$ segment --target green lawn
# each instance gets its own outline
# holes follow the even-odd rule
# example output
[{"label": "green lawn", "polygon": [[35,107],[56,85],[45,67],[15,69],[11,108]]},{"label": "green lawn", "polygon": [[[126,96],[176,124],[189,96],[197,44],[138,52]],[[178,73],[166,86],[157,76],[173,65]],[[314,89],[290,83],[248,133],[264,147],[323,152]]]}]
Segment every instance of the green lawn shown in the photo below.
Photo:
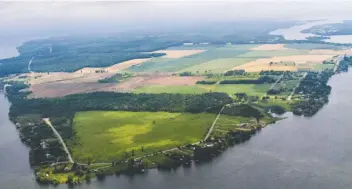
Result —
[{"label": "green lawn", "polygon": [[[72,152],[73,158],[79,162],[87,162],[89,158],[94,162],[109,162],[113,160],[123,159],[124,151],[131,155],[133,149],[136,157],[143,155],[143,154],[175,147],[185,144],[197,142],[202,139],[215,118],[216,114],[204,113],[197,114],[183,113],[153,112],[136,112],[114,111],[87,111],[75,113],[74,122],[74,130],[76,134],[75,139],[68,141],[69,148]],[[144,152],[141,151],[143,145]]]}]

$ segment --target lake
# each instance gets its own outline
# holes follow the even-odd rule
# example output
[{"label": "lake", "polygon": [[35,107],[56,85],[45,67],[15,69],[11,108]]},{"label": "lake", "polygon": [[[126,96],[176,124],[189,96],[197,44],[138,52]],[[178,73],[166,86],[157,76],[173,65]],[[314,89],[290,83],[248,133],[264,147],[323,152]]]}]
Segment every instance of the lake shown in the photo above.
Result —
[{"label": "lake", "polygon": [[[247,142],[230,148],[224,153],[212,161],[201,165],[194,165],[190,168],[181,168],[170,172],[151,170],[146,174],[131,177],[123,176],[118,177],[114,176],[107,177],[104,182],[93,181],[89,185],[83,184],[74,188],[97,189],[113,189],[118,188],[129,189],[163,189],[167,188],[190,189],[215,189],[219,188],[226,189],[256,189],[260,188],[265,189],[283,188],[292,189],[314,189],[351,188],[352,148],[351,144],[352,122],[352,73],[350,69],[349,72],[336,75],[330,79],[329,84],[333,87],[329,99],[329,103],[314,116],[309,118],[294,116],[290,113],[285,114],[288,118],[277,123],[270,125],[254,136]],[[0,180],[1,188],[10,189],[14,188],[19,189],[68,189],[68,185],[50,186],[39,186],[34,179],[34,175],[29,166],[28,150],[21,142],[17,131],[8,118],[10,104],[1,92],[0,97]]]},{"label": "lake", "polygon": [[[316,21],[310,22],[303,24],[292,26],[288,28],[283,28],[272,31],[268,34],[273,35],[281,35],[287,40],[304,40],[308,37],[310,37],[319,36],[311,33],[302,33],[301,31],[305,30],[317,25],[331,24],[338,23],[342,23],[342,21],[334,20],[322,20],[320,21]],[[330,39],[329,39],[323,40],[327,42],[338,43],[351,43],[352,41],[352,35],[337,35],[335,36],[330,36]]]}]

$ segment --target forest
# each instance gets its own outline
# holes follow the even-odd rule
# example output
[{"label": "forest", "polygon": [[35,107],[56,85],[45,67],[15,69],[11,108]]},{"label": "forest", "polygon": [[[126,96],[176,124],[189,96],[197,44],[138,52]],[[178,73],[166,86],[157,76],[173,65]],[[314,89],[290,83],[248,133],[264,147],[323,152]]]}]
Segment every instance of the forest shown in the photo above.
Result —
[{"label": "forest", "polygon": [[304,95],[304,99],[293,106],[293,113],[296,115],[312,116],[324,106],[328,101],[328,97],[331,91],[331,87],[327,85],[329,78],[334,74],[332,70],[326,70],[321,72],[309,72],[296,89],[294,94]]}]

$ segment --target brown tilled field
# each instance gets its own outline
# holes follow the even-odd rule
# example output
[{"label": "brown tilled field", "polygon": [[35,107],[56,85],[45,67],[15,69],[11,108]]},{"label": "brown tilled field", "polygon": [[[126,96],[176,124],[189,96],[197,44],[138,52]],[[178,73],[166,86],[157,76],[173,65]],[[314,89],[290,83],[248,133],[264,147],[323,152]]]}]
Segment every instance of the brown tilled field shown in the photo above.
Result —
[{"label": "brown tilled field", "polygon": [[[98,80],[113,74],[108,73],[92,73],[88,74],[74,73],[50,73],[49,75],[43,74],[37,79],[32,78],[29,80],[30,86],[30,90],[33,92],[32,97],[38,98],[41,97],[58,97],[78,93],[85,93],[99,91],[129,92],[136,88],[141,87],[147,85],[168,85],[172,86],[179,85],[195,85],[197,81],[202,80],[204,77],[195,77],[197,76],[187,77],[173,76],[169,74],[150,74],[138,75],[125,81],[121,83],[98,83]],[[40,74],[36,74],[37,78]]]},{"label": "brown tilled field", "polygon": [[151,60],[150,58],[146,58],[144,59],[135,59],[127,61],[122,62],[108,67],[94,68],[84,68],[77,71],[74,73],[94,73],[97,71],[101,71],[101,70],[105,72],[116,72],[129,68],[129,67],[143,63],[143,62]]}]

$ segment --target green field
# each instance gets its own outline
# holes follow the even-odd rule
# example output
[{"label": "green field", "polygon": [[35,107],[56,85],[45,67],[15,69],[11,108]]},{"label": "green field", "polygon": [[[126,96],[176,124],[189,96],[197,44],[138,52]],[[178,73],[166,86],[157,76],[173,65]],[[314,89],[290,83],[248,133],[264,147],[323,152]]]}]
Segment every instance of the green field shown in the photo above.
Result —
[{"label": "green field", "polygon": [[235,93],[239,93],[243,92],[247,94],[249,96],[258,96],[260,97],[264,95],[271,86],[271,84],[225,84],[221,85],[215,85],[215,88],[211,91],[216,92],[224,92],[229,94],[232,95]]},{"label": "green field", "polygon": [[295,44],[287,44],[283,47],[297,49],[307,50],[318,49],[335,49],[337,50],[345,48],[345,47],[333,45],[331,44],[324,44],[308,43],[297,43]]},{"label": "green field", "polygon": [[[222,73],[233,68],[255,60],[261,58],[267,58],[279,56],[304,55],[309,53],[308,50],[320,48],[327,49],[336,49],[343,48],[331,45],[323,44],[287,44],[286,47],[291,49],[285,50],[267,50],[253,51],[250,49],[259,45],[203,45],[181,46],[168,48],[167,50],[182,50],[201,49],[206,50],[205,52],[185,57],[175,59],[158,57],[139,65],[128,69],[128,71],[135,72],[183,72],[187,71],[195,74],[214,73]],[[322,68],[313,68],[316,70]]]},{"label": "green field", "polygon": [[[205,70],[215,72],[221,73],[235,66],[245,63],[244,58],[237,60],[237,56],[249,52],[250,48],[252,48],[259,45],[207,45],[202,47],[198,46],[183,46],[166,49],[169,50],[181,50],[200,49],[204,49],[208,51],[202,53],[196,54],[189,56],[175,59],[167,58],[154,58],[150,61],[144,62],[142,65],[133,67],[128,69],[128,71],[135,72],[176,72],[189,71],[188,67],[189,68],[194,71],[200,71],[204,72]],[[215,61],[221,65],[212,65],[209,69],[204,66],[210,66],[210,61]],[[201,66],[199,64],[207,64]]]},{"label": "green field", "polygon": [[292,50],[287,50],[269,51],[265,50],[261,51],[251,51],[249,52],[238,56],[240,59],[240,57],[245,58],[265,58],[277,56],[284,56],[299,55],[308,54],[308,52],[307,50],[303,50],[291,49]]},{"label": "green field", "polygon": [[172,86],[154,85],[148,85],[150,86],[146,86],[138,88],[133,91],[135,93],[150,93],[154,94],[159,93],[170,93],[189,94],[199,94],[203,93],[208,92],[207,90],[200,87],[198,85],[194,86]]},{"label": "green field", "polygon": [[316,65],[312,66],[312,69],[316,71],[320,71],[326,69],[333,69],[334,68],[334,64],[314,64]]},{"label": "green field", "polygon": [[225,84],[221,85],[219,84],[216,84],[212,85],[206,85],[184,86],[166,86],[154,85],[146,86],[139,88],[136,89],[132,92],[137,93],[169,93],[192,94],[199,94],[209,92],[223,92],[232,95],[235,93],[245,92],[248,96],[258,96],[260,97],[264,95],[267,91],[270,88],[271,84]]},{"label": "green field", "polygon": [[[118,160],[123,158],[125,151],[131,156],[132,150],[134,150],[134,157],[140,156],[146,153],[150,153],[156,151],[168,149],[182,145],[196,142],[202,139],[215,118],[216,114],[204,113],[197,114],[183,113],[153,112],[136,112],[114,111],[89,111],[76,113],[74,120],[74,130],[76,134],[74,139],[68,142],[69,147],[75,160],[79,162],[87,162],[89,158],[93,162],[110,162],[113,160]],[[141,151],[143,146],[144,152]]]},{"label": "green field", "polygon": [[255,60],[255,58],[218,58],[220,59],[216,59],[209,61],[193,66],[186,68],[180,71],[181,72],[188,71],[194,73],[205,73],[207,70],[207,72],[216,73],[222,73],[233,68],[237,66],[239,66],[251,61]]}]

